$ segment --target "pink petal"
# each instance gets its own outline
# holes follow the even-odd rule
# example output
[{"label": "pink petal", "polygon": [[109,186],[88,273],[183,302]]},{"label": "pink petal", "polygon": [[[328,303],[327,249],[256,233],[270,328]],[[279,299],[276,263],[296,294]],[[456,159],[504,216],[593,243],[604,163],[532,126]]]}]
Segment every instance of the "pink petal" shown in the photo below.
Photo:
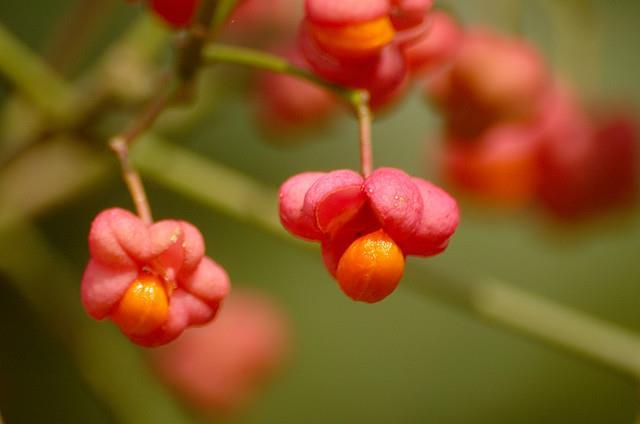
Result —
[{"label": "pink petal", "polygon": [[418,25],[423,21],[433,5],[433,0],[396,0],[391,2],[396,4],[392,16],[393,25],[398,29],[406,29]]},{"label": "pink petal", "polygon": [[279,211],[281,222],[286,229],[293,234],[311,240],[316,240],[320,238],[321,234],[317,228],[312,218],[313,215],[304,215],[303,210],[304,200],[308,190],[325,173],[313,172],[309,172],[296,175],[290,178],[281,186],[279,194]]},{"label": "pink petal", "polygon": [[204,256],[205,252],[205,243],[202,235],[198,229],[193,225],[184,221],[179,221],[180,225],[184,235],[184,239],[182,244],[182,248],[184,253],[184,259],[181,271],[181,273],[186,274],[195,270]]},{"label": "pink petal", "polygon": [[125,210],[117,208],[112,208],[101,212],[93,221],[89,235],[89,245],[91,257],[107,265],[123,267],[129,267],[149,257],[149,235],[147,226],[136,216]]},{"label": "pink petal", "polygon": [[81,286],[81,296],[82,302],[88,314],[96,319],[103,319],[108,315],[111,310],[120,300],[128,288],[134,281],[137,277],[138,273],[136,268],[123,269],[121,268],[111,268],[98,261],[91,259],[88,264],[83,275]]},{"label": "pink petal", "polygon": [[204,257],[194,272],[186,278],[179,281],[179,286],[183,288],[203,301],[210,304],[219,302],[229,294],[230,290],[230,283],[228,275],[223,268],[210,258]]},{"label": "pink petal", "polygon": [[390,168],[379,168],[364,182],[364,189],[373,210],[380,221],[384,230],[398,243],[408,239],[415,233],[423,212],[423,201],[419,191],[409,175],[398,169]]},{"label": "pink petal", "polygon": [[458,204],[450,195],[440,188],[429,182],[419,178],[411,178],[420,191],[423,201],[424,207],[420,223],[417,228],[417,232],[408,240],[401,245],[403,251],[407,254],[411,254],[421,256],[431,256],[442,252],[447,246],[450,238],[456,230],[460,220]]},{"label": "pink petal", "polygon": [[322,240],[322,256],[327,269],[334,277],[335,275],[339,261],[346,250],[356,239],[364,235],[380,229],[380,223],[369,206],[365,204],[360,210],[352,219],[329,236]]},{"label": "pink petal", "polygon": [[318,228],[323,232],[327,234],[334,233],[357,214],[366,201],[366,197],[362,190],[362,185],[350,185],[336,190],[326,195],[322,201],[316,205],[316,220]]},{"label": "pink petal", "polygon": [[431,15],[431,25],[430,29],[421,35],[414,43],[407,46],[404,50],[404,54],[407,60],[409,68],[413,72],[427,73],[436,71],[453,62],[455,56],[463,38],[463,34],[462,30],[454,20],[446,14],[442,12],[436,12]]},{"label": "pink petal", "polygon": [[326,174],[318,179],[308,190],[304,200],[303,214],[313,218],[317,228],[326,233],[330,230],[335,230],[338,225],[347,221],[356,214],[363,203],[360,198],[360,193],[363,181],[362,175],[350,170],[337,170]]},{"label": "pink petal", "polygon": [[214,318],[220,307],[222,302],[222,299],[214,303],[206,303],[195,296],[183,290],[178,289],[174,294],[174,296],[178,296],[177,301],[183,304],[184,309],[188,312],[190,326],[196,326],[203,325],[209,322]]},{"label": "pink petal", "polygon": [[153,258],[149,263],[157,273],[166,281],[170,281],[175,282],[180,271],[185,258],[183,246],[184,238],[184,233],[180,222],[172,220],[164,220],[156,223],[151,226],[149,230],[151,239],[151,250]]}]

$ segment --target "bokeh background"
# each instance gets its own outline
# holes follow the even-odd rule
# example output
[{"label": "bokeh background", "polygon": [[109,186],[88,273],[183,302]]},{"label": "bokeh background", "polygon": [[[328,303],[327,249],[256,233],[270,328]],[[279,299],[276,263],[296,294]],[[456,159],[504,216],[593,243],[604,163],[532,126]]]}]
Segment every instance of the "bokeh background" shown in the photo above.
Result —
[{"label": "bokeh background", "polygon": [[[205,236],[210,255],[224,265],[237,286],[259,287],[273,295],[290,315],[296,341],[290,364],[269,384],[249,409],[227,420],[234,423],[541,423],[632,423],[638,408],[638,388],[632,382],[605,369],[478,320],[474,316],[420,293],[422,270],[429,268],[465,279],[494,275],[514,285],[640,332],[640,214],[636,211],[612,215],[577,225],[560,225],[536,210],[503,211],[462,200],[462,223],[447,252],[435,259],[411,261],[411,273],[394,295],[376,306],[355,304],[346,298],[326,272],[317,253],[275,237],[248,223],[208,206],[186,194],[150,180],[147,187],[156,218],[180,217],[196,224]],[[146,364],[143,350],[129,344],[111,324],[95,322],[84,316],[79,306],[79,277],[87,259],[86,237],[90,222],[99,210],[116,205],[131,207],[114,161],[107,171],[80,192],[37,214],[32,220],[5,228],[0,245],[0,409],[7,423],[200,422],[205,419],[184,406],[160,384]],[[517,30],[537,45],[559,73],[572,81],[584,97],[640,104],[638,0],[459,0],[439,1],[469,25],[488,25],[508,33]],[[305,170],[357,167],[356,127],[346,114],[328,127],[290,140],[291,147],[273,147],[254,123],[253,111],[237,80],[219,82],[204,96],[214,98],[215,107],[194,125],[179,129],[167,118],[160,123],[161,132],[174,143],[237,170],[274,189],[288,176]],[[374,125],[376,164],[401,167],[416,175],[435,175],[435,167],[427,156],[438,129],[438,118],[417,92]],[[73,2],[64,0],[1,0],[0,21],[34,49],[42,49],[58,16]],[[141,9],[117,3],[112,16],[75,71],[79,74]],[[22,180],[24,193],[54,190],[57,180],[35,186]],[[0,99],[9,97],[8,84],[1,84]],[[1,194],[8,191],[0,170]],[[1,198],[0,209],[13,207]],[[216,181],[199,181],[204,187]]]}]

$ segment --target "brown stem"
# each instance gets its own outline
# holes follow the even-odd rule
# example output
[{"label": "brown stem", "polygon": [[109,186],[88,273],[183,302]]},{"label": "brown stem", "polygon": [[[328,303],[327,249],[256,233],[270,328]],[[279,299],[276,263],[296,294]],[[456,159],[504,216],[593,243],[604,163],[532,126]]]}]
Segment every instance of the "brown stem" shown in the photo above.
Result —
[{"label": "brown stem", "polygon": [[[159,116],[176,96],[179,96],[186,87],[186,84],[180,83],[175,89],[172,73],[162,77],[158,82],[159,94],[154,98],[143,112],[132,124],[127,131],[112,138],[109,144],[111,149],[115,152],[120,162],[123,178],[132,197],[139,217],[145,222],[149,224],[153,222],[150,208],[142,181],[138,173],[132,165],[129,156],[129,147],[140,135],[153,126],[156,120]],[[171,85],[166,89],[161,89],[168,84]]]},{"label": "brown stem", "polygon": [[125,132],[113,138],[115,139],[122,139],[124,143],[128,146],[144,132],[152,127],[158,117],[175,97],[179,96],[182,91],[185,90],[185,85],[180,83],[175,87],[172,73],[168,73],[161,76],[156,86],[159,90],[157,96],[150,101],[148,105],[143,111],[141,115],[136,118]]},{"label": "brown stem", "polygon": [[371,127],[372,121],[371,112],[368,103],[369,94],[365,92],[361,92],[359,101],[357,102],[356,111],[359,124],[359,143],[360,147],[361,169],[362,175],[366,178],[373,172],[373,159],[372,142]]},{"label": "brown stem", "polygon": [[[207,39],[208,30],[215,13],[218,2],[217,0],[203,0],[199,9],[197,19],[187,36],[185,43],[182,47],[176,65],[175,74],[171,73],[165,77],[159,82],[160,93],[150,104],[126,132],[113,138],[110,142],[110,147],[117,155],[121,165],[123,177],[131,195],[140,218],[147,223],[152,223],[152,215],[142,181],[138,173],[132,165],[129,158],[129,146],[144,132],[150,128],[162,112],[176,96],[184,95],[191,86],[201,66],[203,58],[202,51]],[[173,84],[175,75],[179,80],[176,88]],[[169,83],[169,89],[161,89]]]},{"label": "brown stem", "polygon": [[116,154],[120,162],[122,170],[123,178],[131,195],[139,217],[147,224],[151,224],[153,221],[151,211],[143,184],[139,174],[132,165],[129,156],[129,145],[127,140],[124,136],[120,136],[113,139],[110,143],[110,147]]}]

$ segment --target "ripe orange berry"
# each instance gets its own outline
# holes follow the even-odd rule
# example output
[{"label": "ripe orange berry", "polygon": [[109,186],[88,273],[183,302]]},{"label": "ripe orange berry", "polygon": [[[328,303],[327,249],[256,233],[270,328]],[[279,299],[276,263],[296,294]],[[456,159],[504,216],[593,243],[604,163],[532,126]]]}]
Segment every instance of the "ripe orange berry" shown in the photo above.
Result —
[{"label": "ripe orange berry", "polygon": [[319,45],[328,51],[340,57],[356,58],[369,56],[377,54],[381,49],[390,43],[393,39],[395,32],[390,20],[387,16],[385,16],[374,20],[366,22],[334,27],[309,24],[311,32],[314,36]]},{"label": "ripe orange berry", "polygon": [[375,303],[385,298],[394,291],[403,275],[405,263],[404,254],[396,243],[381,229],[356,239],[347,249],[339,261],[336,276],[339,284],[344,293],[355,300],[370,303]]},{"label": "ripe orange berry", "polygon": [[150,275],[140,275],[131,285],[122,298],[111,315],[111,319],[115,322],[126,335],[140,337],[148,335],[156,330],[167,321],[169,312],[169,305],[167,293],[164,286],[157,277]]}]

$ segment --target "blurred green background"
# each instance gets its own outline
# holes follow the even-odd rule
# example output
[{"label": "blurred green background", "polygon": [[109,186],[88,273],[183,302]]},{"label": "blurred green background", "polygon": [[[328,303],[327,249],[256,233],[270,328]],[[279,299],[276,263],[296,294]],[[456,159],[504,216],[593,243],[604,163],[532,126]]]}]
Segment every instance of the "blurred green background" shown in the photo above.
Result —
[{"label": "blurred green background", "polygon": [[[327,274],[316,251],[306,251],[151,181],[147,186],[156,218],[179,217],[195,223],[205,235],[210,255],[226,267],[236,285],[262,288],[278,299],[290,315],[295,331],[295,351],[289,367],[271,383],[249,410],[230,420],[235,423],[543,423],[632,423],[638,409],[638,388],[629,380],[597,366],[488,325],[459,310],[406,288],[421,285],[420,270],[428,267],[468,279],[489,275],[640,332],[640,215],[635,211],[568,228],[555,225],[537,211],[504,212],[463,201],[463,221],[447,252],[435,259],[411,261],[412,271],[395,294],[377,306],[356,304],[346,299]],[[146,368],[143,350],[130,346],[110,324],[93,322],[79,312],[78,280],[87,259],[86,236],[90,221],[102,208],[131,205],[115,165],[109,175],[82,193],[38,215],[34,226],[7,229],[0,246],[0,269],[7,269],[0,280],[0,410],[8,423],[37,422],[198,422],[201,418],[179,406]],[[538,45],[561,75],[573,81],[587,98],[623,100],[636,105],[640,100],[639,2],[635,0],[556,0],[520,2],[508,0],[459,0],[442,2],[467,24],[486,24],[510,33],[516,29]],[[241,171],[274,188],[290,175],[304,170],[357,167],[356,127],[345,115],[323,131],[300,136],[300,144],[288,149],[269,145],[253,123],[252,109],[241,95],[233,95],[223,82],[224,95],[213,113],[186,131],[177,131],[165,122],[167,138],[197,153]],[[416,93],[374,125],[376,164],[401,167],[416,175],[433,174],[427,155],[429,142],[436,137],[439,120]],[[72,1],[1,0],[0,21],[34,49],[42,48],[54,22]],[[91,45],[94,57],[140,9],[118,4],[108,29]]]}]

